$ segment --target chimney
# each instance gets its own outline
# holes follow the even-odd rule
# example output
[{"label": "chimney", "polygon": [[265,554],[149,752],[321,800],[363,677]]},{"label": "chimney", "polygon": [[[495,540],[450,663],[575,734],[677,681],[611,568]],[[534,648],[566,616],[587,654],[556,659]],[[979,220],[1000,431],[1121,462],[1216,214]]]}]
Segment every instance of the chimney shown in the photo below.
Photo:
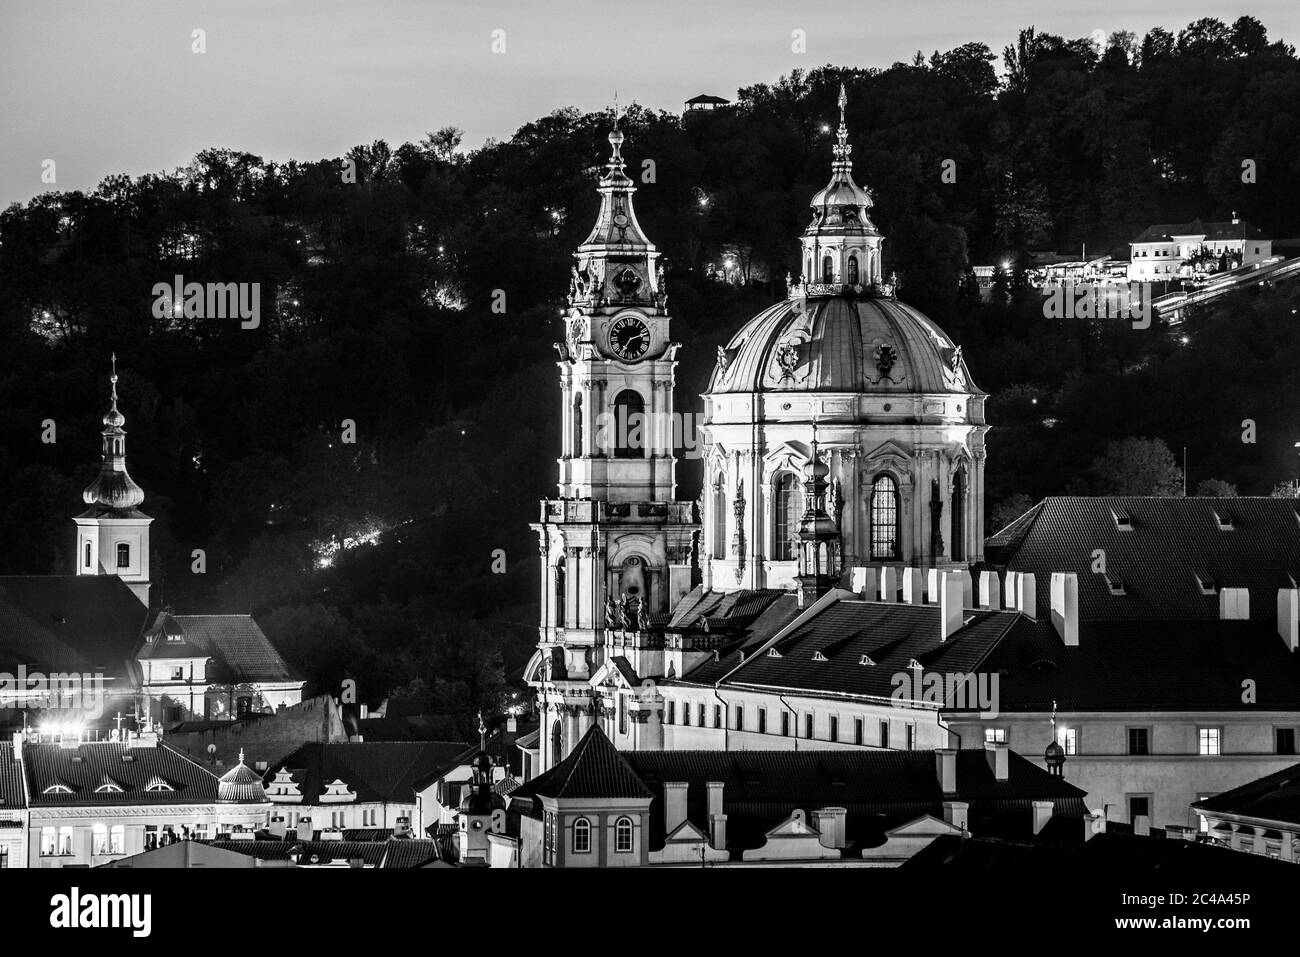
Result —
[{"label": "chimney", "polygon": [[403,816],[399,816],[395,821],[392,831],[393,838],[408,838],[412,836],[412,831],[409,817]]},{"label": "chimney", "polygon": [[706,783],[707,795],[707,811],[710,845],[714,850],[726,850],[726,826],[727,816],[724,810],[723,793],[724,786],[722,782],[711,781]]},{"label": "chimney", "polygon": [[986,570],[980,572],[978,584],[979,607],[983,609],[996,610],[1001,610],[1001,590],[997,572]]},{"label": "chimney", "polygon": [[1090,813],[1083,815],[1084,835],[1084,842],[1089,841],[1093,836],[1106,832],[1106,820],[1102,811],[1095,811]]},{"label": "chimney", "polygon": [[910,604],[924,604],[924,572],[917,568],[906,568],[903,573],[903,600]]},{"label": "chimney", "polygon": [[936,749],[935,752],[937,777],[943,794],[947,795],[956,793],[957,789],[956,783],[957,773],[957,751],[953,749]]},{"label": "chimney", "polygon": [[[15,760],[21,760],[24,735],[22,731],[15,731],[12,736],[12,741],[13,755]],[[1281,607],[1281,597],[1279,594],[1279,610]]]},{"label": "chimney", "polygon": [[1010,610],[1016,610],[1019,606],[1019,592],[1018,592],[1020,576],[1018,572],[1007,571],[1005,575],[1004,584],[1004,607]]},{"label": "chimney", "polygon": [[897,570],[894,566],[881,566],[880,574],[879,601],[884,602],[897,602],[898,581]]},{"label": "chimney", "polygon": [[878,590],[877,579],[877,569],[873,567],[859,566],[851,568],[851,589],[865,600],[873,600]]},{"label": "chimney", "polygon": [[843,849],[846,845],[846,823],[847,809],[842,807],[827,807],[812,811],[812,825],[819,833],[819,840],[822,845],[830,848]]},{"label": "chimney", "polygon": [[1017,609],[1023,614],[1032,619],[1037,620],[1036,585],[1035,575],[1031,573],[1017,573]]},{"label": "chimney", "polygon": [[1078,582],[1077,573],[1053,572],[1051,578],[1051,619],[1054,627],[1066,646],[1077,647],[1079,643],[1078,608]]},{"label": "chimney", "polygon": [[995,779],[999,781],[1006,781],[1008,777],[1008,760],[1009,749],[1007,744],[1002,742],[985,742],[985,750],[989,765],[994,774]]},{"label": "chimney", "polygon": [[282,839],[286,836],[286,823],[283,815],[275,815],[270,818],[269,831],[275,838]]},{"label": "chimney", "polygon": [[1220,620],[1242,620],[1249,619],[1249,589],[1240,587],[1232,588],[1220,588]]},{"label": "chimney", "polygon": [[1300,644],[1300,588],[1284,588],[1278,590],[1277,603],[1277,629],[1288,650],[1294,652]]},{"label": "chimney", "polygon": [[681,824],[687,820],[687,802],[688,782],[664,782],[664,798],[665,834],[672,834]]},{"label": "chimney", "polygon": [[933,568],[926,571],[926,601],[931,604],[938,604],[940,600],[940,596],[942,585],[942,576],[944,573],[938,569]]},{"label": "chimney", "polygon": [[1040,833],[1052,818],[1054,811],[1054,802],[1049,800],[1036,800],[1032,802],[1033,824],[1032,834],[1036,835]]},{"label": "chimney", "polygon": [[942,577],[942,590],[940,595],[941,641],[945,641],[962,627],[964,618],[962,593],[963,585],[958,573],[944,573]]},{"label": "chimney", "polygon": [[308,841],[313,839],[313,831],[310,817],[303,817],[298,820],[296,831],[296,839],[304,841]]},{"label": "chimney", "polygon": [[951,825],[964,831],[968,829],[968,818],[969,804],[964,801],[943,801],[943,812],[944,820]]},{"label": "chimney", "polygon": [[962,583],[963,593],[963,608],[975,608],[975,601],[974,582],[971,574],[969,570],[963,568],[954,573]]}]

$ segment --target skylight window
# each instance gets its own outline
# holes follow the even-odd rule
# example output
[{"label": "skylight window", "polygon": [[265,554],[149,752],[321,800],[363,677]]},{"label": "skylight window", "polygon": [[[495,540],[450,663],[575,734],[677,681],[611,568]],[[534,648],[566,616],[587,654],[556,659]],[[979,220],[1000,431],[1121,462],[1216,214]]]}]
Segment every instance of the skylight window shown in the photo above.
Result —
[{"label": "skylight window", "polygon": [[1215,595],[1218,591],[1216,584],[1209,576],[1197,573],[1195,576],[1198,587],[1203,595]]},{"label": "skylight window", "polygon": [[1229,513],[1215,510],[1214,514],[1217,526],[1222,531],[1234,531],[1233,516]]},{"label": "skylight window", "polygon": [[1105,578],[1110,594],[1114,596],[1122,596],[1126,594],[1125,587],[1123,581],[1117,577],[1106,575]]},{"label": "skylight window", "polygon": [[1118,531],[1132,531],[1134,526],[1131,515],[1125,512],[1120,512],[1112,509],[1111,513]]}]

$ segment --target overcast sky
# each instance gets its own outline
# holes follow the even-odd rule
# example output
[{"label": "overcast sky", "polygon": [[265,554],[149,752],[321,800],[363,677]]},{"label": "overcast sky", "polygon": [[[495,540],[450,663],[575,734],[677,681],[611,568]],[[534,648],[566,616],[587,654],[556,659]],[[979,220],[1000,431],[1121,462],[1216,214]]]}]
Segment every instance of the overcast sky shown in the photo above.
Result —
[{"label": "overcast sky", "polygon": [[[732,98],[738,86],[773,81],[794,68],[831,64],[881,67],[978,39],[999,53],[1025,25],[1071,38],[1127,28],[1141,35],[1154,24],[1176,31],[1198,17],[1254,15],[1268,27],[1270,38],[1300,42],[1300,1],[1262,0],[1248,5],[1182,0],[1093,0],[1088,4],[1023,0],[808,0],[460,0],[0,0],[0,206],[53,188],[92,190],[107,174],[171,170],[207,146],[230,147],[278,161],[339,156],[352,146],[384,137],[393,147],[445,125],[461,127],[469,148],[489,137],[504,138],[529,120],[569,104],[590,111],[608,106],[617,88],[621,101],[677,111],[685,99],[704,91]],[[42,162],[56,160],[57,185],[41,184]],[[807,54],[791,52],[791,31],[807,33]],[[205,30],[206,53],[191,52],[195,29]],[[505,30],[505,54],[492,53],[492,33]]]}]

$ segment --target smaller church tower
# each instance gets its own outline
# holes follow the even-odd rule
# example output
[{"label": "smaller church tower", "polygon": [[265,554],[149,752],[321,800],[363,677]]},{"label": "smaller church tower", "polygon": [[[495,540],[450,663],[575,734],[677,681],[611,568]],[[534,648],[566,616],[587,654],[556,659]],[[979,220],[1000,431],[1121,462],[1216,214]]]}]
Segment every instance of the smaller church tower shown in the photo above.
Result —
[{"label": "smaller church tower", "polygon": [[816,440],[814,436],[811,458],[804,471],[805,479],[803,485],[806,507],[798,531],[799,553],[799,572],[797,576],[800,603],[806,607],[838,585],[841,572],[841,542],[837,522],[827,511],[827,500],[829,468],[819,455]]},{"label": "smaller church tower", "polygon": [[137,509],[144,499],[144,492],[129,476],[126,465],[124,418],[118,407],[116,362],[113,354],[112,361],[110,408],[103,418],[101,465],[99,474],[83,493],[86,510],[73,518],[77,528],[77,543],[74,563],[77,575],[116,575],[126,583],[147,608],[149,604],[150,580],[149,529],[152,519]]}]

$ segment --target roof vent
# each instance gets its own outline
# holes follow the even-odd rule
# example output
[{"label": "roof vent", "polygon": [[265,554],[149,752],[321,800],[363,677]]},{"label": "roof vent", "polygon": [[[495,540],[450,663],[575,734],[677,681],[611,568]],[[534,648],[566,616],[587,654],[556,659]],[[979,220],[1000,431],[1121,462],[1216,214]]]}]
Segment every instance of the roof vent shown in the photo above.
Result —
[{"label": "roof vent", "polygon": [[779,658],[783,657],[779,651],[774,647],[768,650],[768,657]]},{"label": "roof vent", "polygon": [[122,763],[131,763],[135,761],[135,755],[128,753],[124,753],[121,757]]},{"label": "roof vent", "polygon": [[862,654],[859,662],[860,666],[875,666],[876,662],[867,654]]},{"label": "roof vent", "polygon": [[911,658],[908,663],[907,667],[912,670],[922,670],[923,667],[919,661],[915,658]]},{"label": "roof vent", "polygon": [[1216,522],[1220,531],[1233,531],[1234,527],[1232,515],[1226,511],[1222,512],[1215,510],[1214,513]]},{"label": "roof vent", "polygon": [[1111,512],[1118,531],[1130,531],[1134,528],[1132,517],[1126,512],[1119,512],[1112,508]]},{"label": "roof vent", "polygon": [[1112,596],[1122,596],[1126,594],[1124,583],[1121,579],[1107,575],[1105,577],[1108,588]]},{"label": "roof vent", "polygon": [[71,761],[74,763],[84,763],[84,757],[79,753],[71,756]]},{"label": "roof vent", "polygon": [[822,652],[818,650],[813,652],[812,659],[813,661],[817,661],[824,662],[828,660]]}]

